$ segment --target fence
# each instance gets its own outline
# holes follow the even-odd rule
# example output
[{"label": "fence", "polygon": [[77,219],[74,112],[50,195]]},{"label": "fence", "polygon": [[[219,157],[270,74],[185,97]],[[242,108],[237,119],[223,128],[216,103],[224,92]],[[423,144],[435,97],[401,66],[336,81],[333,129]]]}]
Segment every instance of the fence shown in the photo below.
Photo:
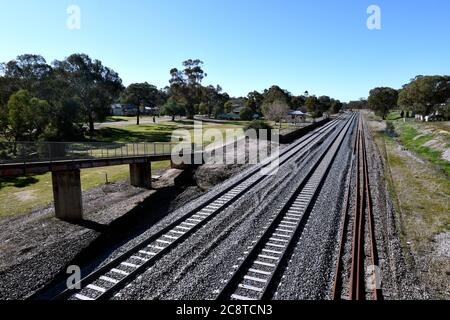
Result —
[{"label": "fence", "polygon": [[133,157],[159,155],[170,155],[176,143],[113,143],[91,142],[0,142],[0,164],[14,163],[46,162],[51,161],[97,159],[108,158]]}]

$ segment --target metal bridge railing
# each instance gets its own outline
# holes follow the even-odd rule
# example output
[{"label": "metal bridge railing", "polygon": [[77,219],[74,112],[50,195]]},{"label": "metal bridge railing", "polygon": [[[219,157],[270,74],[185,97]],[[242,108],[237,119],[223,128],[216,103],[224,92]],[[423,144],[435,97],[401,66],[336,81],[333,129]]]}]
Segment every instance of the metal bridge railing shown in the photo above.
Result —
[{"label": "metal bridge railing", "polygon": [[110,158],[131,157],[159,155],[170,155],[176,143],[161,143],[157,142],[147,143],[114,143],[92,142],[0,142],[0,164],[42,162],[68,160],[80,160]]}]

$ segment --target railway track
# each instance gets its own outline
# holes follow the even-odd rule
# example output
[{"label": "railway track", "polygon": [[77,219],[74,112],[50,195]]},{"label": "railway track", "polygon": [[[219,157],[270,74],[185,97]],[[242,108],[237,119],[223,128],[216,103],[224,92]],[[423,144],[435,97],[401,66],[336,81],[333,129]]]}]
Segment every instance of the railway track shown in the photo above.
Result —
[{"label": "railway track", "polygon": [[[144,272],[165,254],[170,251],[221,212],[244,195],[251,188],[265,179],[271,178],[266,174],[278,168],[269,167],[274,159],[269,158],[245,174],[230,186],[164,228],[150,237],[86,276],[71,289],[67,289],[54,298],[59,299],[82,300],[92,300],[107,299],[113,296],[138,276]],[[312,148],[321,143],[339,126],[341,119],[336,119],[307,135],[282,151],[279,157],[279,167],[293,159],[304,158]],[[269,170],[264,175],[260,174],[262,169]]]},{"label": "railway track", "polygon": [[336,135],[331,143],[325,148],[316,164],[311,167],[308,173],[300,183],[296,191],[288,195],[284,205],[279,208],[278,213],[274,215],[272,220],[261,235],[255,240],[233,268],[228,279],[222,281],[226,284],[217,292],[217,299],[222,300],[226,299],[243,300],[256,300],[269,298],[272,289],[278,281],[279,276],[278,272],[281,265],[286,261],[289,249],[293,247],[296,237],[308,219],[308,214],[338,151],[354,121],[353,115]]},{"label": "railway track", "polygon": [[[332,299],[363,300],[367,298],[374,300],[378,300],[382,299],[379,275],[376,268],[378,264],[378,260],[374,229],[374,224],[372,208],[372,201],[369,180],[367,154],[365,142],[364,123],[360,116],[358,123],[358,128],[354,145],[354,160],[356,175],[354,182],[350,177],[348,181],[348,190],[345,207],[340,239],[338,257],[336,264],[332,295]],[[346,241],[351,243],[351,251],[349,264],[345,256],[345,245]],[[353,201],[354,211],[351,217],[351,201],[350,197],[352,184],[355,185],[354,199]]]}]

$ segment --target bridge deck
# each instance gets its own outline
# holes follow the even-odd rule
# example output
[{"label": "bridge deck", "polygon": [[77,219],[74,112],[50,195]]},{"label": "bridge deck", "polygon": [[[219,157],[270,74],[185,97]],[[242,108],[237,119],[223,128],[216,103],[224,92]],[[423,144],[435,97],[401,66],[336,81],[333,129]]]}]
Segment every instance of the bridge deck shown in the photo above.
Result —
[{"label": "bridge deck", "polygon": [[147,155],[137,156],[111,157],[107,158],[77,159],[29,162],[0,164],[0,176],[15,176],[29,174],[43,173],[47,172],[64,171],[97,167],[111,166],[118,165],[158,161],[171,160],[171,153],[168,154]]}]

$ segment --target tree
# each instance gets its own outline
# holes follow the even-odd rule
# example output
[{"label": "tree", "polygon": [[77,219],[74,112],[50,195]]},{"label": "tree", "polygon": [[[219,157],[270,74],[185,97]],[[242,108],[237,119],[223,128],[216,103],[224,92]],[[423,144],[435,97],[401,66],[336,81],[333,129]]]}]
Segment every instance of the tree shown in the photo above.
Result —
[{"label": "tree", "polygon": [[84,137],[84,132],[82,116],[80,111],[81,109],[81,100],[75,97],[69,98],[71,97],[62,99],[52,107],[50,123],[43,135],[43,140],[54,141],[76,141]]},{"label": "tree", "polygon": [[328,96],[320,96],[318,99],[318,111],[323,114],[331,109],[332,101],[330,97]]},{"label": "tree", "polygon": [[306,97],[304,96],[292,96],[291,99],[290,104],[292,108],[292,109],[296,110],[300,110],[303,108],[306,101]]},{"label": "tree", "polygon": [[264,103],[262,107],[262,111],[264,115],[265,118],[276,122],[279,122],[280,128],[281,130],[281,124],[282,120],[286,118],[288,114],[289,110],[289,106],[287,104],[284,100],[276,100],[271,103]]},{"label": "tree", "polygon": [[426,115],[430,114],[447,101],[450,97],[450,76],[417,76],[408,84],[403,86],[399,93],[398,100],[398,105],[405,109],[410,110],[418,114]]},{"label": "tree", "polygon": [[8,120],[10,135],[14,141],[35,141],[45,129],[49,122],[48,118],[49,106],[47,102],[34,97],[26,90],[20,90],[12,95],[9,100],[7,105],[8,111]]},{"label": "tree", "polygon": [[398,91],[392,88],[386,87],[378,87],[371,90],[369,95],[368,102],[369,108],[375,112],[378,115],[385,119],[390,110],[395,108],[397,105],[398,95]]},{"label": "tree", "polygon": [[228,114],[231,113],[232,113],[233,109],[233,105],[231,101],[227,101],[224,105],[224,112]]},{"label": "tree", "polygon": [[199,114],[204,115],[208,114],[209,112],[208,104],[204,102],[201,102],[199,105],[198,110],[199,108]]},{"label": "tree", "polygon": [[213,108],[213,114],[214,118],[216,118],[217,119],[220,115],[224,113],[224,106],[222,105],[218,105]]},{"label": "tree", "polygon": [[356,110],[366,109],[368,108],[368,104],[367,100],[361,98],[360,100],[356,100],[350,101],[347,103],[347,108],[351,110],[358,109]]},{"label": "tree", "polygon": [[203,62],[198,59],[190,59],[183,62],[184,70],[178,70],[176,67],[170,70],[171,79],[169,80],[170,86],[170,91],[173,98],[176,99],[177,103],[185,105],[187,117],[192,120],[195,112],[195,104],[200,103],[202,96],[202,89],[201,82],[207,75],[202,68]]},{"label": "tree", "polygon": [[290,95],[287,91],[283,90],[278,86],[274,85],[267,90],[267,88],[264,92],[264,97],[263,104],[269,105],[276,101],[280,102],[284,102],[289,108],[290,99]]},{"label": "tree", "polygon": [[444,120],[448,120],[450,117],[450,99],[445,102],[447,103],[443,103],[439,105],[436,107],[436,111],[441,115]]},{"label": "tree", "polygon": [[46,139],[56,141],[71,140],[75,140],[83,138],[82,128],[79,123],[80,119],[80,107],[78,101],[73,97],[77,96],[76,88],[72,88],[66,76],[59,69],[55,69],[48,65],[42,56],[28,54],[19,56],[15,59],[1,65],[0,88],[0,132],[5,138],[9,139],[10,129],[8,118],[9,113],[7,105],[10,97],[21,89],[25,89],[28,93],[30,97],[46,101],[48,106],[45,115],[45,126],[33,129],[33,139]]},{"label": "tree", "polygon": [[158,90],[158,93],[156,101],[156,106],[161,106],[165,104],[170,96],[170,89],[167,85],[166,87]]},{"label": "tree", "polygon": [[228,94],[224,93],[222,93],[222,88],[218,85],[215,87],[211,85],[210,85],[206,87],[202,87],[202,101],[206,103],[208,108],[208,111],[204,114],[208,114],[209,118],[213,112],[214,108],[219,105],[223,106],[224,103],[229,100],[229,98]]},{"label": "tree", "polygon": [[249,108],[255,113],[261,113],[261,107],[263,103],[264,99],[264,96],[257,91],[253,91],[248,93],[247,98],[245,102],[245,106]]},{"label": "tree", "polygon": [[332,99],[331,106],[331,112],[335,114],[339,112],[343,107],[343,103],[340,102],[340,100],[336,100]]},{"label": "tree", "polygon": [[320,117],[321,115],[321,113],[319,107],[319,101],[317,97],[313,95],[308,97],[305,102],[305,106],[306,110],[310,113],[313,118]]},{"label": "tree", "polygon": [[253,118],[253,114],[254,114],[253,110],[247,107],[245,107],[240,110],[240,119],[246,121],[252,120]]},{"label": "tree", "polygon": [[19,90],[15,85],[11,79],[6,77],[1,76],[0,79],[0,134],[6,137],[8,129],[8,110],[7,106],[10,96],[15,92]]},{"label": "tree", "polygon": [[41,55],[26,54],[20,55],[15,59],[3,64],[1,69],[4,76],[12,82],[17,89],[25,89],[32,94],[36,96],[40,96],[45,87],[45,82],[52,74],[53,70],[51,66],[47,64],[45,59]]},{"label": "tree", "polygon": [[87,54],[73,54],[62,61],[54,61],[54,66],[61,75],[67,79],[68,83],[74,90],[80,101],[85,120],[88,124],[91,134],[94,130],[94,121],[98,120],[102,122],[108,114],[110,105],[118,98],[123,89],[122,82],[118,74],[113,70],[105,66],[98,60],[92,60]]},{"label": "tree", "polygon": [[160,94],[156,86],[146,83],[135,83],[131,84],[127,87],[123,93],[121,98],[122,102],[127,104],[131,104],[137,107],[137,120],[136,124],[139,125],[141,108],[148,106],[155,107],[159,101],[158,100],[160,99],[159,94]]},{"label": "tree", "polygon": [[184,111],[185,111],[184,107],[176,102],[174,98],[169,98],[168,100],[163,106],[161,111],[163,115],[168,115],[172,117],[172,121],[175,121],[175,116],[180,115],[184,115]]},{"label": "tree", "polygon": [[268,139],[270,139],[272,127],[269,124],[262,120],[253,120],[245,127],[245,131],[250,130],[255,130],[256,132],[257,137],[260,138],[262,132],[266,131],[266,133],[264,136]]}]

